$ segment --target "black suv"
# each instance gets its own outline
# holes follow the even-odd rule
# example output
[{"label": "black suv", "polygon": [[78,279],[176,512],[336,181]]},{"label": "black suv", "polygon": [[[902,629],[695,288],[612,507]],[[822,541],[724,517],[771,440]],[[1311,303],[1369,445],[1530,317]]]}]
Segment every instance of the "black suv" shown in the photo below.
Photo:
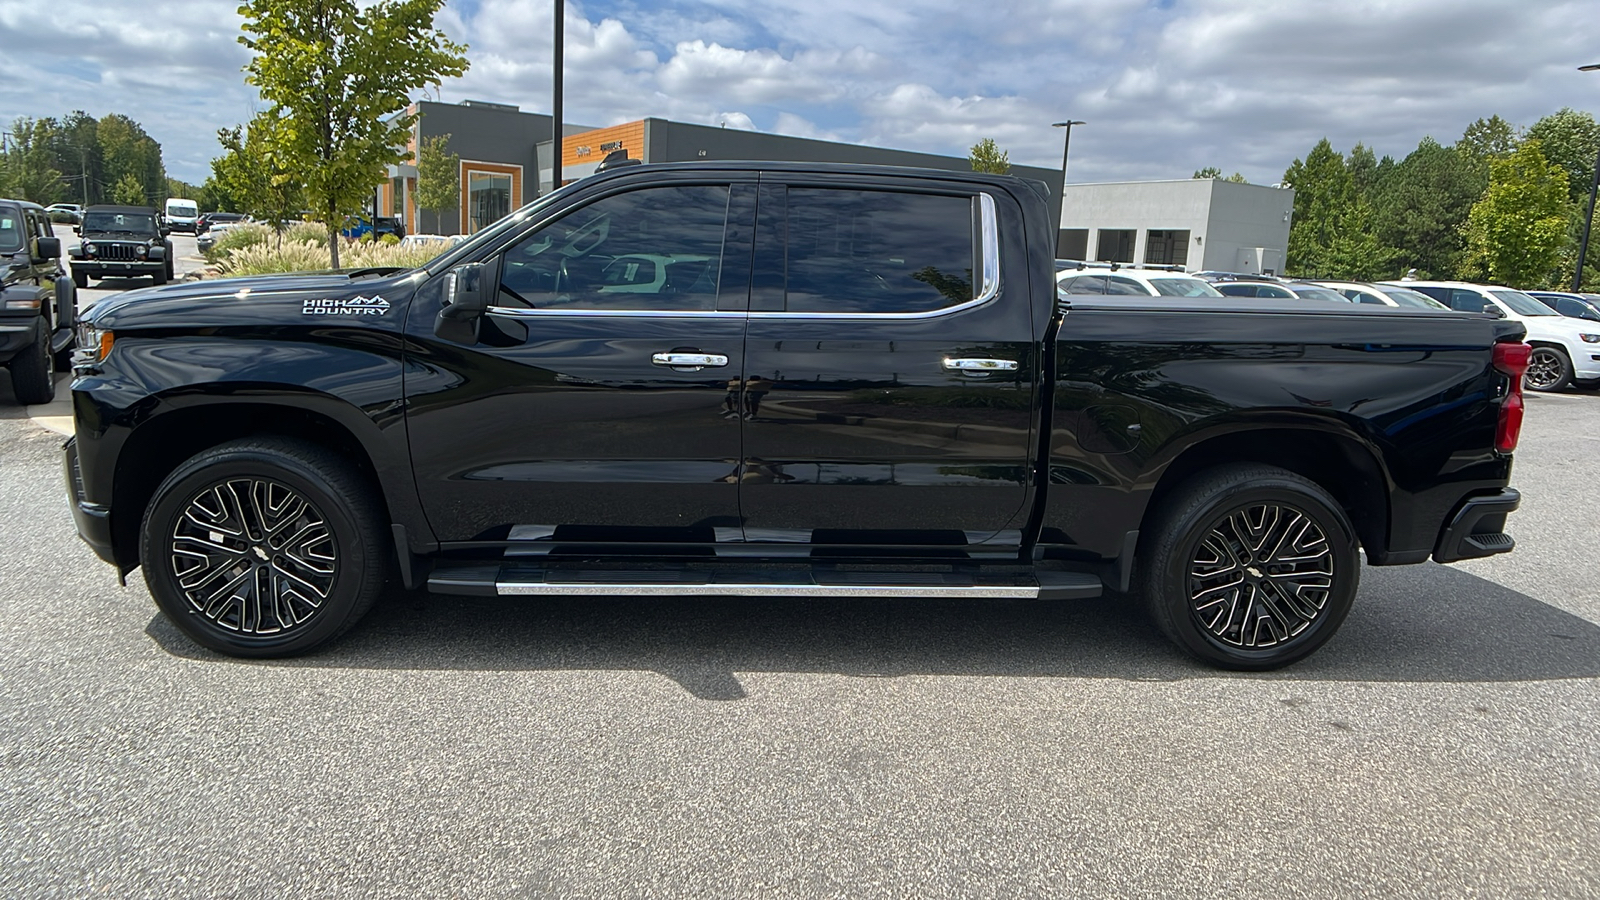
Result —
[{"label": "black suv", "polygon": [[155,285],[164,284],[173,277],[173,248],[166,236],[170,233],[153,207],[90,206],[84,213],[81,225],[74,229],[82,238],[79,246],[70,251],[72,278],[78,288],[87,288],[89,279],[111,276],[150,276]]},{"label": "black suv", "polygon": [[30,202],[0,199],[0,363],[9,366],[15,395],[23,405],[43,404],[53,399],[55,362],[72,350],[75,303],[75,293],[60,264],[61,248],[43,208]]}]

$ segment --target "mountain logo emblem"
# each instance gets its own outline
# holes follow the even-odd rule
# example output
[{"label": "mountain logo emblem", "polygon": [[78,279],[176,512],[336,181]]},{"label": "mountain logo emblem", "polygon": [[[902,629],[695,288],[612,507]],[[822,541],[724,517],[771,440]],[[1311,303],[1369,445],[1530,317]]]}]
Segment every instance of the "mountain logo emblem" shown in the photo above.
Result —
[{"label": "mountain logo emblem", "polygon": [[347,316],[351,315],[374,316],[387,314],[391,304],[378,294],[368,298],[360,295],[351,298],[303,300],[302,315],[333,316]]}]

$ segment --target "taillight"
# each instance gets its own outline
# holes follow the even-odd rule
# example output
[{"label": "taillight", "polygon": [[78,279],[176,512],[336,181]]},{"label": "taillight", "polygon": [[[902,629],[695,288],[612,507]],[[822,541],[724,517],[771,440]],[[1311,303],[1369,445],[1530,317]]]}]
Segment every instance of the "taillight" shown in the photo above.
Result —
[{"label": "taillight", "polygon": [[1510,385],[1501,407],[1497,429],[1495,447],[1499,452],[1509,453],[1516,449],[1524,416],[1524,407],[1522,381],[1529,362],[1532,347],[1524,343],[1498,342],[1493,347],[1492,366],[1509,377]]}]

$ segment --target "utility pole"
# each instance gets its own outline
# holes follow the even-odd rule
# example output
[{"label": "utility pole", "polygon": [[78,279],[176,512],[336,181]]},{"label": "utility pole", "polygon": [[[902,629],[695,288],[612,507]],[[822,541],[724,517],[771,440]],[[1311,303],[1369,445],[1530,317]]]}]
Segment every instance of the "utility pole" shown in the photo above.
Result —
[{"label": "utility pole", "polygon": [[[1576,265],[1572,290],[1576,293],[1581,291],[1583,270],[1586,258],[1596,202],[1596,195],[1600,190],[1600,152],[1598,152],[1592,178],[1591,191],[1587,206]],[[1591,64],[1579,67],[1579,71],[1591,72],[1600,70],[1600,64]]]},{"label": "utility pole", "polygon": [[[552,121],[553,138],[552,145],[552,191],[561,188],[562,157],[564,149],[563,119],[564,27],[564,0],[554,0],[553,104]],[[520,198],[513,198],[516,202],[520,203]]]}]

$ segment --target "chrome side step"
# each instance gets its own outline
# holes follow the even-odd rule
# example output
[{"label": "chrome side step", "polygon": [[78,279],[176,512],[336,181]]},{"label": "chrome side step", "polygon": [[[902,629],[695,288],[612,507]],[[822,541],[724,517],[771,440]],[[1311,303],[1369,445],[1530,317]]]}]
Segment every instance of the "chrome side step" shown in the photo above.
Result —
[{"label": "chrome side step", "polygon": [[1002,599],[1084,599],[1101,596],[1103,584],[1094,575],[1053,571],[993,574],[958,572],[727,569],[720,571],[679,568],[635,570],[540,567],[530,564],[449,564],[433,571],[427,587],[437,593],[497,596],[796,597],[827,598]]}]

